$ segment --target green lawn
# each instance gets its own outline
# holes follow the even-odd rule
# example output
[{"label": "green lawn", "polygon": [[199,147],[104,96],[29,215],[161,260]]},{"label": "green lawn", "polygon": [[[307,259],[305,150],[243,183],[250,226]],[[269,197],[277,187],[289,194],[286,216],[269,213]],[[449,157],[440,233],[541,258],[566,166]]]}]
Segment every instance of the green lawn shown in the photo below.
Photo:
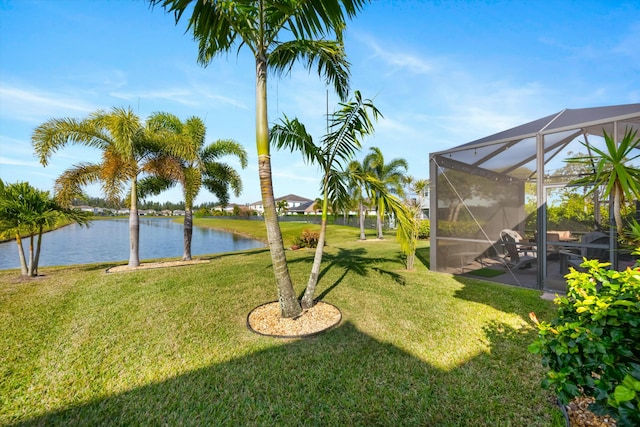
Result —
[{"label": "green lawn", "polygon": [[[358,229],[330,226],[318,296],[342,309],[343,321],[338,327],[311,339],[287,340],[259,336],[246,330],[246,316],[255,306],[277,298],[267,249],[207,256],[211,263],[165,269],[106,274],[109,264],[39,269],[45,276],[25,283],[17,280],[18,270],[0,271],[0,425],[223,425],[548,426],[563,425],[563,420],[549,393],[539,387],[543,371],[538,358],[525,350],[536,334],[527,317],[532,310],[542,319],[551,317],[554,305],[539,298],[538,292],[427,271],[428,243],[420,244],[416,271],[404,272],[398,245],[390,234],[385,241],[357,242]],[[288,251],[290,271],[299,291],[303,289],[313,258],[313,250]],[[211,219],[195,221],[264,238],[262,222]],[[282,224],[286,243],[308,225]]]}]

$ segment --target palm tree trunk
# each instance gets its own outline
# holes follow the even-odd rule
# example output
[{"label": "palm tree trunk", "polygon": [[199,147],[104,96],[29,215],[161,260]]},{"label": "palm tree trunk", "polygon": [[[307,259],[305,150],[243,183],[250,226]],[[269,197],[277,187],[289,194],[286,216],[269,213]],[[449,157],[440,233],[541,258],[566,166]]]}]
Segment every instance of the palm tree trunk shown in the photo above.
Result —
[{"label": "palm tree trunk", "polygon": [[323,206],[320,232],[318,242],[315,253],[311,273],[301,303],[303,309],[308,309],[314,306],[314,297],[320,271],[326,235],[328,200],[326,194],[323,202]]},{"label": "palm tree trunk", "polygon": [[624,226],[621,214],[621,206],[622,192],[621,188],[615,184],[613,192],[613,209],[614,217],[616,225],[616,229],[619,237],[624,237]]},{"label": "palm tree trunk", "polygon": [[130,211],[129,220],[130,244],[130,253],[128,267],[137,267],[140,265],[139,256],[139,221],[137,203],[137,179],[133,177],[131,183]]},{"label": "palm tree trunk", "polygon": [[462,206],[462,202],[461,202],[456,205],[456,206],[452,220],[453,222],[457,222]]},{"label": "palm tree trunk", "polygon": [[258,167],[261,193],[264,209],[264,217],[272,263],[278,292],[281,316],[287,318],[298,316],[302,310],[296,296],[288,269],[282,236],[278,221],[275,199],[273,193],[272,175],[269,148],[267,106],[267,92],[266,88],[267,78],[267,67],[266,56],[256,55],[256,142],[258,157]]},{"label": "palm tree trunk", "polygon": [[37,277],[38,273],[39,258],[41,250],[41,246],[43,231],[43,227],[41,224],[39,227],[38,233],[38,237],[36,249],[35,256],[34,260],[33,275]]},{"label": "palm tree trunk", "polygon": [[192,240],[193,222],[193,212],[191,208],[186,208],[184,221],[183,232],[184,250],[182,260],[192,260],[191,247]]},{"label": "palm tree trunk", "polygon": [[22,239],[18,231],[16,231],[16,242],[18,247],[20,264],[21,268],[21,275],[23,276],[27,276],[28,272],[26,260],[23,247],[22,240]]},{"label": "palm tree trunk", "polygon": [[383,239],[383,227],[382,223],[384,214],[384,210],[380,202],[378,202],[377,211],[377,217],[376,221],[377,229],[377,238],[379,239]]},{"label": "palm tree trunk", "polygon": [[365,215],[364,206],[362,202],[363,201],[359,201],[359,215],[360,235],[360,240],[366,240],[365,229]]},{"label": "palm tree trunk", "polygon": [[408,270],[412,270],[414,266],[415,254],[415,250],[414,252],[410,253],[407,255],[406,268]]},{"label": "palm tree trunk", "polygon": [[33,272],[34,262],[34,233],[30,231],[29,242],[29,259],[28,270],[28,274],[29,278],[34,276]]}]

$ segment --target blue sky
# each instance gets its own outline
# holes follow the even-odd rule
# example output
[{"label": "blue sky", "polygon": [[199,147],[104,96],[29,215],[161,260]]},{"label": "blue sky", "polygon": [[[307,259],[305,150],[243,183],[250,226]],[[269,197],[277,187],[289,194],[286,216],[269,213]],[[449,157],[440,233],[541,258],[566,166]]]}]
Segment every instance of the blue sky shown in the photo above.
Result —
[{"label": "blue sky", "polygon": [[[345,44],[352,67],[352,86],[376,104],[385,117],[376,124],[376,135],[367,139],[360,160],[372,145],[381,148],[386,160],[405,157],[415,178],[428,178],[428,153],[456,146],[567,108],[579,108],[640,102],[640,3],[636,1],[393,1],[375,1],[349,24]],[[99,161],[98,151],[70,145],[53,155],[50,165],[42,168],[33,154],[30,137],[34,128],[52,117],[84,117],[95,110],[129,106],[143,119],[155,111],[167,111],[184,119],[195,115],[205,120],[208,141],[229,137],[243,144],[249,154],[249,166],[241,172],[245,191],[231,202],[248,203],[260,200],[254,130],[255,80],[253,61],[248,49],[219,56],[206,69],[196,64],[197,47],[181,22],[177,27],[171,15],[140,0],[0,0],[0,178],[9,182],[24,180],[39,188],[52,191],[54,180],[63,170],[80,161]],[[298,65],[289,76],[269,78],[269,121],[274,122],[284,114],[301,119],[317,139],[324,133],[327,90],[320,77]],[[272,151],[275,197],[292,193],[311,198],[318,197],[319,173],[315,167],[305,165],[298,154]],[[181,192],[177,188],[151,200],[181,200]],[[215,197],[203,190],[196,203],[215,201]],[[329,92],[329,110],[333,110],[339,99]],[[91,196],[100,196],[99,186],[86,189]],[[228,163],[240,168],[231,158]]]}]

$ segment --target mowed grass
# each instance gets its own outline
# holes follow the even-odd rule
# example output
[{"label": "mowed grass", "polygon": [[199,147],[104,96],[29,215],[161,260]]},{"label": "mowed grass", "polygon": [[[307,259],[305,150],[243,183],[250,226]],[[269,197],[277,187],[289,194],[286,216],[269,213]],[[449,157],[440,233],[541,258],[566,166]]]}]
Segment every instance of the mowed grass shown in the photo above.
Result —
[{"label": "mowed grass", "polygon": [[[564,422],[549,393],[540,388],[542,373],[539,358],[526,351],[536,332],[528,320],[530,310],[547,319],[553,314],[553,304],[539,298],[538,292],[428,271],[428,243],[421,242],[415,271],[405,272],[397,244],[391,234],[383,241],[357,241],[359,230],[331,225],[317,296],[341,309],[344,318],[339,326],[313,338],[285,340],[260,336],[247,331],[246,316],[256,306],[277,298],[268,249],[206,256],[210,263],[124,273],[104,273],[114,263],[40,269],[44,276],[31,281],[17,281],[18,270],[0,271],[0,425],[184,425],[463,426],[561,426]],[[311,267],[313,250],[287,251],[291,275],[301,293]],[[262,238],[262,222],[213,220],[195,222],[249,234]],[[282,224],[285,242],[310,225]]]}]

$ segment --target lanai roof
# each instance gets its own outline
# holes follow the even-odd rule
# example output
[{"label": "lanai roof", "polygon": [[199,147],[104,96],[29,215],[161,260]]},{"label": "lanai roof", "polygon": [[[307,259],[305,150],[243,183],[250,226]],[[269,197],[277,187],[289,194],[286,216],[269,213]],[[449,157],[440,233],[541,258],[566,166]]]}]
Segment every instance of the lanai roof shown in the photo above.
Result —
[{"label": "lanai roof", "polygon": [[617,123],[619,136],[627,129],[640,130],[640,104],[626,104],[621,105],[576,109],[565,109],[559,112],[495,134],[440,152],[433,153],[439,165],[466,169],[471,168],[513,177],[518,175],[519,168],[535,159],[537,155],[536,136],[541,135],[544,140],[545,161],[551,158],[578,137],[592,135],[603,136],[603,130],[610,135],[614,135],[614,124]]}]

